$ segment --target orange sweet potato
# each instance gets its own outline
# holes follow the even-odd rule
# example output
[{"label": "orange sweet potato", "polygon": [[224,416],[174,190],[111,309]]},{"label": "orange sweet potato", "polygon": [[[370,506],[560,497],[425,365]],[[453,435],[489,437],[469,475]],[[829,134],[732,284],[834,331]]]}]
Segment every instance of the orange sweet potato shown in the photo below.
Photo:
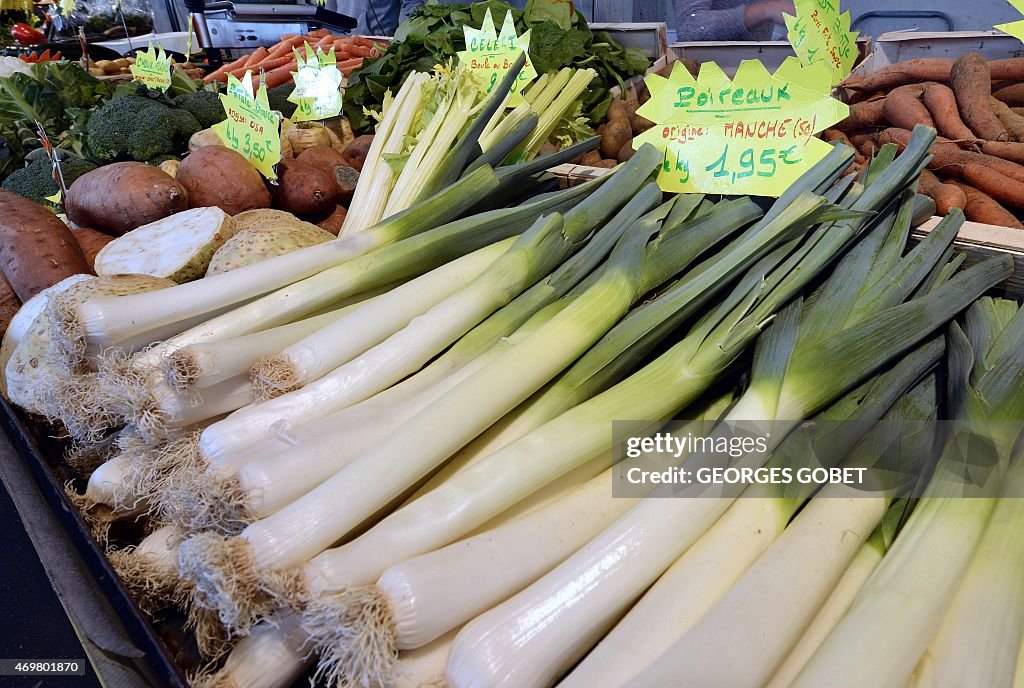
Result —
[{"label": "orange sweet potato", "polygon": [[189,197],[185,187],[179,181],[157,167],[137,162],[120,162],[95,169],[78,178],[68,190],[65,201],[65,208],[71,221],[80,226],[90,227],[119,235],[189,208]]},{"label": "orange sweet potato", "polygon": [[988,65],[979,53],[969,53],[958,57],[951,68],[950,81],[962,119],[978,138],[996,141],[1005,141],[1009,139],[1008,133],[990,107],[991,85],[991,76]]}]

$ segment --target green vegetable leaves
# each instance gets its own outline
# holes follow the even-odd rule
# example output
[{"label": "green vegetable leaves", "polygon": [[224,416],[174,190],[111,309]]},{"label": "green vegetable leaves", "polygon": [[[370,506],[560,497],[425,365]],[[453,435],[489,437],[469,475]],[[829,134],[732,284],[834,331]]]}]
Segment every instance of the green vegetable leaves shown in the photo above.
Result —
[{"label": "green vegetable leaves", "polygon": [[523,12],[499,0],[488,0],[473,5],[429,2],[417,8],[398,29],[394,40],[385,53],[376,59],[368,60],[351,75],[344,99],[344,111],[354,129],[364,132],[371,131],[374,122],[365,115],[364,110],[379,110],[386,91],[396,92],[409,73],[431,71],[436,64],[445,64],[455,59],[456,53],[465,49],[464,25],[479,29],[488,8],[497,22],[510,10],[519,35],[531,29],[530,59],[539,74],[550,73],[567,66],[596,69],[598,76],[591,84],[584,102],[583,116],[593,123],[603,119],[610,101],[608,89],[629,77],[643,73],[650,66],[645,54],[635,50],[624,50],[605,32],[592,33],[581,13],[567,0],[529,0]]}]

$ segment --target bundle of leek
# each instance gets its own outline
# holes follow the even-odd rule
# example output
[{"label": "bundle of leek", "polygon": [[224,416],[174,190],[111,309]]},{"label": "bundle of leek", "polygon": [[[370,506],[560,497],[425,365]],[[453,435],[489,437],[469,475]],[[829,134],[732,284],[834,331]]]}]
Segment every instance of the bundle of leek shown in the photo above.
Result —
[{"label": "bundle of leek", "polygon": [[[951,325],[947,339],[951,410],[955,421],[923,497],[889,552],[844,617],[805,666],[793,685],[801,688],[820,685],[824,677],[833,686],[906,686],[948,609],[965,631],[981,629],[970,618],[985,609],[964,609],[977,581],[964,579],[991,519],[1005,473],[1010,472],[1006,487],[1012,489],[1019,485],[1019,460],[1014,447],[1019,429],[1017,422],[1005,422],[1024,417],[1024,389],[1016,382],[1024,373],[1024,347],[1020,346],[1024,323],[1024,311],[1013,306],[996,309],[984,301],[969,310],[965,332],[956,324]],[[985,685],[1007,685],[1012,678],[1017,656],[1009,647],[1018,644],[1017,630],[982,648],[994,660],[983,667],[971,659],[970,672],[976,676],[990,676],[993,682]],[[930,656],[946,680],[956,681],[967,667],[958,651]],[[948,648],[947,639],[961,630],[945,624],[932,649]],[[965,465],[987,463],[975,454],[982,445],[989,463],[982,473],[965,472]],[[873,652],[873,662],[857,662],[863,651]],[[867,626],[888,629],[886,634],[863,632]],[[899,643],[892,642],[888,630],[898,633]],[[975,575],[987,564],[980,559]],[[958,587],[967,597],[958,599]],[[999,614],[1017,615],[1016,609]]]}]

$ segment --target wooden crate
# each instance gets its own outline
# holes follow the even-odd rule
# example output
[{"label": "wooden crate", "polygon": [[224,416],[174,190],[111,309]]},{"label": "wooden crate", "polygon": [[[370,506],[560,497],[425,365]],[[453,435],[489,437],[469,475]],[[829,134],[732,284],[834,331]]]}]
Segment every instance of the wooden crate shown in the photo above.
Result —
[{"label": "wooden crate", "polygon": [[588,25],[592,31],[605,31],[611,34],[612,38],[624,48],[641,50],[654,62],[668,54],[667,25],[663,22],[649,22],[647,23],[592,23]]},{"label": "wooden crate", "polygon": [[[970,265],[995,255],[1008,254],[1012,256],[1014,261],[1014,271],[1010,278],[1000,285],[1005,291],[1006,295],[1019,300],[1024,298],[1024,231],[1003,227],[967,221],[961,228],[954,242],[955,249],[967,255],[965,264]],[[941,221],[941,217],[933,217],[912,231],[911,239],[923,237]]]},{"label": "wooden crate", "polygon": [[[788,41],[706,41],[704,42],[676,42],[669,45],[669,49],[679,57],[687,57],[700,62],[714,61],[727,75],[733,76],[741,61],[753,59],[761,61],[768,71],[773,72],[789,57],[796,56]],[[855,65],[864,62],[872,51],[870,38],[860,36],[857,40],[858,56]]]},{"label": "wooden crate", "polygon": [[870,54],[853,72],[859,75],[870,74],[890,64],[917,58],[930,57],[944,57],[955,58],[969,52],[978,52],[988,59],[997,59],[1024,56],[1024,45],[1017,39],[998,31],[972,32],[929,32],[901,31],[883,34],[875,40]]}]

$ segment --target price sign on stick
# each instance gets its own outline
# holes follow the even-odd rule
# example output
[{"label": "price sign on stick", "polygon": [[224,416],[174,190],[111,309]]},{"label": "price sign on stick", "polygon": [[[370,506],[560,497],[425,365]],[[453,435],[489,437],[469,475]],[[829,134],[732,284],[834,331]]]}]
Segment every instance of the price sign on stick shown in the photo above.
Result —
[{"label": "price sign on stick", "polygon": [[856,40],[860,32],[850,31],[851,18],[849,10],[839,13],[839,0],[794,0],[796,16],[783,15],[788,31],[787,37],[799,59],[808,65],[823,61],[833,67],[832,85],[840,83],[852,70],[857,54]]},{"label": "price sign on stick", "polygon": [[499,34],[495,28],[489,8],[479,30],[464,26],[466,49],[458,53],[460,64],[477,75],[477,82],[488,94],[501,81],[522,53],[528,54],[526,64],[519,73],[511,90],[508,107],[515,107],[523,102],[522,92],[531,81],[538,76],[529,58],[530,30],[517,37],[511,12],[507,12]]},{"label": "price sign on stick", "polygon": [[341,111],[341,73],[338,69],[334,48],[325,54],[321,48],[317,48],[315,54],[310,45],[305,43],[305,58],[297,50],[293,51],[296,57],[297,71],[292,73],[295,87],[288,100],[296,104],[297,108],[292,117],[292,121],[304,121],[321,120],[338,115]]},{"label": "price sign on stick", "polygon": [[166,55],[162,47],[154,50],[151,43],[147,50],[136,52],[136,63],[130,66],[130,70],[133,76],[133,80],[141,83],[147,87],[154,90],[165,91],[172,86],[172,59]]},{"label": "price sign on stick", "polygon": [[[1024,42],[1024,20],[1004,24],[996,25],[993,27]],[[1011,5],[1024,15],[1024,0],[1007,0]]]},{"label": "price sign on stick", "polygon": [[637,112],[657,125],[634,139],[634,148],[650,142],[665,152],[657,182],[665,191],[778,196],[802,174],[831,150],[831,146],[814,135],[848,116],[848,106],[829,97],[831,67],[823,62],[803,67],[796,58],[788,58],[773,75],[758,60],[743,61],[732,80],[714,63],[704,62],[696,79],[678,62],[668,79],[652,74],[645,78],[652,97]]},{"label": "price sign on stick", "polygon": [[242,80],[229,75],[226,93],[219,96],[228,118],[212,127],[227,147],[245,156],[255,168],[268,179],[276,179],[274,167],[281,159],[280,118],[269,106],[266,88],[262,86],[253,94],[251,72],[247,71]]}]

